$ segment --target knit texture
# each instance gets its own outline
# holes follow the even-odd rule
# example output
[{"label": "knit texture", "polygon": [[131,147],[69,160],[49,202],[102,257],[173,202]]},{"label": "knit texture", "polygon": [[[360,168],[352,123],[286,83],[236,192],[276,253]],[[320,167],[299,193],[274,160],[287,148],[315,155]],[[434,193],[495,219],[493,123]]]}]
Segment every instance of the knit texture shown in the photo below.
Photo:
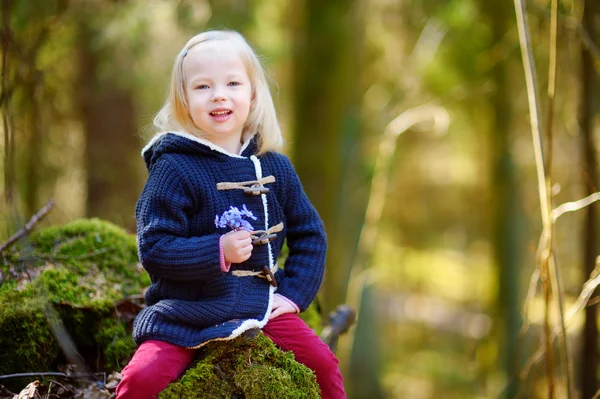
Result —
[{"label": "knit texture", "polygon": [[[212,339],[230,339],[251,328],[261,328],[268,322],[274,291],[294,302],[303,312],[315,297],[323,278],[326,248],[326,240],[322,222],[303,190],[297,175],[287,156],[272,151],[256,158],[256,145],[252,139],[240,156],[228,154],[200,140],[173,131],[155,140],[142,152],[150,174],[136,207],[140,262],[151,276],[152,284],[146,292],[147,307],[135,319],[133,335],[137,344],[153,338],[186,347],[198,347]],[[232,264],[226,273],[221,268],[219,238],[229,230],[215,226],[215,217],[233,206],[240,208],[244,205],[258,218],[249,221],[255,230],[265,230],[283,221],[284,228],[271,243],[255,245],[250,258],[241,264]],[[264,279],[252,276],[240,277],[231,274],[236,270],[260,271],[266,265],[273,269],[285,238],[290,251],[284,267],[275,273],[278,285],[276,290]],[[243,189],[217,190],[217,183],[251,181],[273,175],[276,182],[265,184],[270,192],[259,195],[246,194]]]}]

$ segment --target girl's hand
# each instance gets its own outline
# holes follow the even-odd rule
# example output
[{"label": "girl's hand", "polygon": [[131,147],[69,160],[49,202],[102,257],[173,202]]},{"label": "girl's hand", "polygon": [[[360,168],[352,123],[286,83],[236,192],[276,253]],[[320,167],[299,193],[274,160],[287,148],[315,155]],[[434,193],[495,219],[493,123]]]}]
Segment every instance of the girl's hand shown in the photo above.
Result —
[{"label": "girl's hand", "polygon": [[280,294],[274,294],[273,300],[272,311],[269,317],[270,320],[275,318],[283,314],[288,313],[296,313],[296,309],[286,300],[282,298]]},{"label": "girl's hand", "polygon": [[244,230],[239,230],[237,231],[232,231],[223,235],[222,242],[224,258],[227,263],[241,263],[249,259],[253,248],[251,236],[251,232]]}]

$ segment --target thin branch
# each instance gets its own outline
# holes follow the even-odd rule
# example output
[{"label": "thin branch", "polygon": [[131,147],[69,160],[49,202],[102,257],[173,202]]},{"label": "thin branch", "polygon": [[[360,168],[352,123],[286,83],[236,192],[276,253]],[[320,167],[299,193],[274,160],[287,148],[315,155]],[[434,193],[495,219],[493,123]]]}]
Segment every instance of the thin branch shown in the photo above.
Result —
[{"label": "thin branch", "polygon": [[575,29],[582,42],[582,43],[585,48],[592,56],[597,64],[600,63],[600,48],[594,41],[582,24],[578,22],[573,18],[570,18],[570,22],[575,26]]},{"label": "thin branch", "polygon": [[33,228],[36,223],[37,223],[51,210],[54,205],[54,200],[52,199],[30,219],[24,227],[12,236],[4,243],[0,247],[0,253],[12,245],[22,237],[28,235]]},{"label": "thin branch", "polygon": [[596,192],[582,199],[576,201],[564,203],[557,207],[552,211],[552,217],[555,222],[560,216],[568,212],[573,212],[579,210],[588,206],[596,201],[600,201],[600,192]]},{"label": "thin branch", "polygon": [[[595,290],[600,284],[600,258],[597,262],[595,270],[583,286],[581,291],[577,299],[566,314],[565,318],[566,322],[570,321],[574,316],[578,312],[585,308],[589,301]],[[525,364],[521,373],[521,379],[525,378],[528,374],[532,366],[538,363],[542,360],[542,358],[546,351],[545,347],[540,347]],[[551,341],[553,342],[561,332],[557,330],[553,334]]]},{"label": "thin branch", "polygon": [[[556,274],[553,275],[550,265],[552,261],[552,256],[551,249],[553,244],[554,232],[552,221],[549,217],[551,210],[552,164],[553,152],[554,118],[555,91],[556,81],[556,44],[557,0],[550,0],[551,6],[551,21],[550,36],[549,40],[550,44],[549,55],[548,90],[547,94],[548,98],[547,143],[545,175],[546,198],[539,200],[546,204],[548,224],[544,226],[546,231],[547,242],[541,257],[545,307],[544,326],[547,354],[546,372],[548,377],[548,386],[549,398],[553,398],[555,394],[554,380],[553,376],[554,370],[553,358],[551,350],[552,346],[551,337],[551,314],[552,292],[560,293],[556,283]],[[567,358],[559,359],[560,364],[563,364],[560,360],[567,361]]]},{"label": "thin branch", "polygon": [[[544,243],[545,245],[540,258],[540,275],[543,286],[545,302],[545,318],[544,323],[546,355],[546,370],[548,382],[548,398],[553,399],[555,395],[554,369],[551,342],[550,313],[551,287],[560,288],[558,279],[559,275],[556,269],[550,270],[550,262],[556,267],[556,263],[551,261],[553,255],[552,250],[552,225],[551,210],[548,184],[550,177],[546,175],[544,155],[542,143],[542,132],[540,116],[540,102],[538,97],[537,80],[524,0],[514,0],[518,31],[528,98],[530,120],[537,174],[539,198],[543,228]],[[559,307],[563,305],[559,291],[558,295]],[[561,324],[565,322],[561,316]],[[552,18],[557,18],[555,13]]]},{"label": "thin branch", "polygon": [[[370,260],[375,243],[386,199],[386,194],[390,176],[390,167],[397,143],[398,137],[412,127],[421,123],[432,120],[434,124],[433,131],[445,133],[448,127],[450,118],[446,109],[440,106],[428,105],[423,105],[407,109],[386,125],[375,160],[375,170],[373,175],[365,213],[365,219],[359,234],[356,254],[350,267],[347,291],[344,303],[354,310],[358,319],[361,311],[360,307],[365,283],[364,277],[368,274]],[[354,342],[354,329],[350,329],[345,343],[340,345],[342,350],[349,359]]]},{"label": "thin branch", "polygon": [[[594,41],[583,25],[576,18],[562,14],[558,14],[562,26],[564,26],[568,29],[575,32],[579,38],[582,44],[594,59],[597,65],[600,64],[600,48]],[[528,6],[539,15],[542,15],[546,17],[550,17],[547,10],[539,5],[534,1],[529,1]]]},{"label": "thin branch", "polygon": [[522,58],[527,89],[529,108],[530,121],[534,148],[534,152],[541,209],[541,214],[544,228],[549,227],[549,215],[545,182],[544,155],[542,147],[542,133],[539,101],[537,97],[538,88],[530,37],[528,30],[528,25],[525,7],[523,0],[514,0],[516,13],[520,44],[522,53]]},{"label": "thin branch", "polygon": [[596,288],[600,283],[600,258],[597,262],[596,267],[588,280],[583,286],[582,290],[578,298],[567,313],[566,315],[566,319],[569,320],[579,311],[585,307],[588,303]]},{"label": "thin branch", "polygon": [[[558,25],[558,0],[551,0],[551,21],[550,38],[548,83],[548,98],[549,102],[548,119],[548,143],[546,177],[547,198],[549,226],[547,249],[549,249],[546,261],[551,283],[551,289],[555,294],[557,299],[559,314],[559,323],[562,333],[559,337],[559,352],[561,356],[561,363],[566,373],[566,380],[567,398],[571,398],[572,382],[573,377],[571,370],[567,343],[566,340],[566,330],[564,316],[562,289],[560,283],[558,264],[556,257],[556,251],[554,251],[554,222],[551,211],[552,205],[551,189],[552,185],[553,141],[555,126],[555,101],[557,73],[557,47]],[[550,303],[546,304],[549,308]]]},{"label": "thin branch", "polygon": [[[85,379],[89,378],[90,374],[86,373],[70,373],[70,374],[59,372],[28,372],[26,373],[20,373],[4,375],[0,375],[0,380],[5,379],[17,378],[32,377],[41,376],[39,377],[48,376],[56,376],[63,377],[69,379]],[[92,373],[92,375],[99,374],[105,374],[102,372],[100,373]]]},{"label": "thin branch", "polygon": [[[566,314],[564,322],[568,322],[575,314],[586,306],[591,305],[590,300],[596,287],[600,284],[600,276],[598,275],[600,268],[600,257],[596,263],[596,269],[592,274],[589,280],[584,284],[581,292],[578,298]],[[530,279],[528,291],[523,306],[523,314],[524,322],[520,332],[520,341],[524,338],[531,324],[527,315],[530,304],[535,296],[540,277],[540,269],[536,268]],[[600,200],[600,192],[596,192],[589,196],[577,201],[564,203],[554,209],[552,213],[552,217],[554,221],[564,214],[570,212],[575,212],[588,206],[596,201]],[[545,351],[541,347],[525,365],[520,375],[521,380],[527,377],[529,370],[532,366],[540,361]],[[544,235],[541,235],[536,254],[536,258],[540,257],[543,249],[546,245]],[[556,331],[552,341],[556,338],[557,332]],[[566,332],[563,333],[566,338]]]},{"label": "thin branch", "polygon": [[549,262],[549,270],[553,272],[551,280],[552,290],[557,294],[558,312],[560,333],[559,338],[559,348],[563,356],[564,366],[566,369],[566,378],[567,398],[573,397],[572,388],[572,382],[574,378],[571,365],[567,343],[566,323],[565,318],[563,294],[562,288],[560,283],[558,262],[556,256],[556,251],[554,248],[548,260]]},{"label": "thin branch", "polygon": [[58,376],[66,378],[77,378],[77,376],[75,375],[70,375],[65,373],[59,372],[29,372],[25,373],[20,373],[4,375],[0,375],[0,380],[4,379],[19,378],[30,377],[34,377],[41,376],[39,377],[48,376]]},{"label": "thin branch", "polygon": [[540,276],[540,269],[536,268],[531,276],[526,297],[524,303],[523,308],[523,312],[524,322],[519,334],[521,341],[527,333],[529,328],[531,324],[528,317],[528,311],[530,304],[533,300],[535,296]]},{"label": "thin branch", "polygon": [[433,120],[437,131],[446,132],[449,122],[449,115],[445,108],[433,105],[424,105],[407,109],[395,118],[386,126],[375,161],[375,169],[372,179],[365,215],[365,220],[359,236],[357,253],[351,266],[348,290],[345,303],[357,311],[358,316],[359,311],[362,280],[357,277],[361,275],[363,269],[367,268],[374,245],[383,211],[390,176],[390,166],[396,147],[398,137],[412,127],[421,123]]}]

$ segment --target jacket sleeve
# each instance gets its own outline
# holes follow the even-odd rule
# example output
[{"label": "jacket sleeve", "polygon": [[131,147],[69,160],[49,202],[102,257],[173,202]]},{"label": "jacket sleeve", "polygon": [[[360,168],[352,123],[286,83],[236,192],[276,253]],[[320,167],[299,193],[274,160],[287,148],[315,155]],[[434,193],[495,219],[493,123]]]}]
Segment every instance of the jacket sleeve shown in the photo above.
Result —
[{"label": "jacket sleeve", "polygon": [[309,200],[293,167],[287,157],[283,157],[285,166],[283,173],[286,177],[284,190],[282,190],[283,201],[280,201],[284,208],[287,244],[289,249],[289,254],[286,260],[283,271],[279,273],[279,282],[277,292],[295,303],[301,311],[306,310],[318,292],[323,279],[327,245],[323,224],[316,210]]},{"label": "jacket sleeve", "polygon": [[168,159],[160,158],[150,169],[149,176],[136,207],[139,258],[144,268],[153,276],[176,281],[203,280],[215,278],[221,274],[219,241],[220,235],[216,233],[197,237],[189,237],[190,223],[188,214],[192,208],[192,202],[190,194],[178,172]]}]

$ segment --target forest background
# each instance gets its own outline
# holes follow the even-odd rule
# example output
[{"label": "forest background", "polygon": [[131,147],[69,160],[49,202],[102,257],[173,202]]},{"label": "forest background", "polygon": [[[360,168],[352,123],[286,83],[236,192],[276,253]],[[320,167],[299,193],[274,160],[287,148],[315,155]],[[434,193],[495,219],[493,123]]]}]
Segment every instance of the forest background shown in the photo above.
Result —
[{"label": "forest background", "polygon": [[[564,396],[568,379],[581,398],[592,398],[598,388],[597,314],[594,297],[566,323],[566,359],[557,339],[552,369],[543,353],[535,363],[534,353],[544,346],[544,297],[536,279],[541,266],[536,252],[543,228],[527,95],[514,3],[500,0],[154,0],[17,0],[1,0],[3,170],[0,237],[5,241],[52,197],[57,204],[41,225],[60,224],[82,217],[101,217],[135,232],[134,206],[147,175],[139,151],[153,133],[152,118],[164,100],[172,61],[190,36],[209,28],[236,29],[245,35],[262,57],[274,81],[272,91],[287,144],[285,152],[292,158],[308,195],[324,219],[330,242],[326,279],[318,298],[324,316],[342,302],[359,309],[359,323],[339,341],[338,353],[351,397],[447,398],[547,397],[550,378]],[[551,4],[545,0],[528,0],[527,11],[543,117],[553,114],[552,177],[550,192],[554,206],[598,192],[597,72],[600,67],[600,4],[594,0],[562,0],[558,2],[557,79],[554,107],[547,100],[552,43]],[[550,298],[548,319],[553,330],[559,326],[559,298],[565,310],[573,305],[594,268],[600,249],[597,212],[592,205],[557,219],[553,239],[561,286]],[[524,304],[532,275],[534,292]]]}]

